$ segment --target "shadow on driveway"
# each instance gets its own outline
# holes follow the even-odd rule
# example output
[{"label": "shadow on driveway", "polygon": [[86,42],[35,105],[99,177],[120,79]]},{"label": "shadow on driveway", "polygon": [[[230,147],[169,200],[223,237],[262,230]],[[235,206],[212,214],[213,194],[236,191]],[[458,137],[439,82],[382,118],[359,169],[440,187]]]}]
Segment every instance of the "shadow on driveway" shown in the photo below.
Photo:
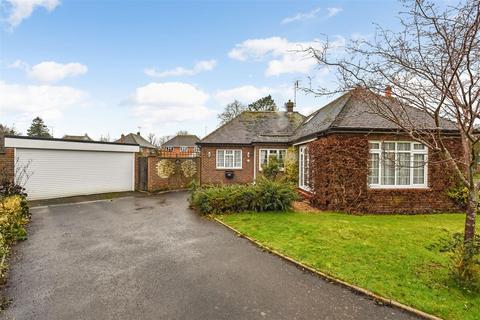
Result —
[{"label": "shadow on driveway", "polygon": [[3,316],[9,319],[255,319],[409,319],[413,317],[393,308],[378,306],[372,301],[346,289],[323,280],[259,249],[216,223],[200,217],[188,209],[187,192],[176,192],[149,197],[130,197],[97,202],[70,204],[33,208],[29,239],[17,245],[6,294],[14,300]]}]

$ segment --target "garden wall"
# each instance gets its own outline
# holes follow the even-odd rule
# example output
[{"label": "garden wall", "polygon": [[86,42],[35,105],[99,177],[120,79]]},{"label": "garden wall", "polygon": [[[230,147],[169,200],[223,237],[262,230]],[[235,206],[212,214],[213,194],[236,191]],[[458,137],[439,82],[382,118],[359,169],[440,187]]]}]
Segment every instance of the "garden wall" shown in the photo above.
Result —
[{"label": "garden wall", "polygon": [[[429,149],[428,180],[428,189],[370,189],[367,184],[369,151],[368,140],[408,141],[412,140],[400,135],[350,134],[333,134],[317,140],[309,144],[309,151],[311,162],[311,181],[313,185],[313,204],[325,210],[372,213],[403,213],[407,214],[458,211],[457,206],[447,194],[447,191],[455,180],[454,176],[441,159],[439,155]],[[456,138],[446,138],[446,143],[454,157],[462,154],[461,144]]]},{"label": "garden wall", "polygon": [[13,180],[14,172],[14,149],[12,148],[4,148],[0,146],[0,182],[5,179],[8,180]]},{"label": "garden wall", "polygon": [[199,182],[199,171],[200,160],[198,157],[194,158],[167,158],[156,156],[149,156],[147,162],[147,177],[147,191],[151,192],[167,190],[173,190],[189,188],[193,181]]}]

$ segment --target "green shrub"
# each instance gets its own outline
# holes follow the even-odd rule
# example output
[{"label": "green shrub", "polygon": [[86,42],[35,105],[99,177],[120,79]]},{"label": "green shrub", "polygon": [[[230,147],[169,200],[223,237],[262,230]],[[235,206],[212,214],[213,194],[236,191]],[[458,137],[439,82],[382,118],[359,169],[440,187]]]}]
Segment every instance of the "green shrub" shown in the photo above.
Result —
[{"label": "green shrub", "polygon": [[467,187],[463,185],[456,185],[452,187],[447,191],[448,196],[456,202],[459,206],[464,207],[466,206],[468,199],[468,197],[469,191]]},{"label": "green shrub", "polygon": [[267,164],[263,164],[262,167],[262,172],[264,177],[271,180],[276,180],[277,176],[281,173],[281,166],[279,161],[277,157],[273,155],[269,157],[269,160]]},{"label": "green shrub", "polygon": [[440,250],[450,252],[452,262],[450,272],[453,279],[459,284],[464,287],[480,292],[480,235],[475,235],[475,236],[471,244],[466,247],[464,243],[463,234],[461,233],[455,233],[451,239]]},{"label": "green shrub", "polygon": [[247,185],[239,185],[217,186],[198,188],[194,190],[191,199],[191,205],[195,208],[202,214],[216,214],[249,211],[285,211],[291,208],[292,202],[297,199],[297,193],[292,185],[280,182],[264,179],[260,179],[257,184]]},{"label": "green shrub", "polygon": [[298,184],[298,148],[294,147],[290,147],[287,151],[284,165],[285,169],[283,177],[286,182],[292,183],[296,185]]},{"label": "green shrub", "polygon": [[27,234],[26,231],[25,226],[28,222],[29,216],[28,204],[24,196],[20,195],[13,195],[0,199],[0,283],[4,282],[5,272],[7,266],[5,261],[9,251],[9,246],[16,241],[25,239]]}]

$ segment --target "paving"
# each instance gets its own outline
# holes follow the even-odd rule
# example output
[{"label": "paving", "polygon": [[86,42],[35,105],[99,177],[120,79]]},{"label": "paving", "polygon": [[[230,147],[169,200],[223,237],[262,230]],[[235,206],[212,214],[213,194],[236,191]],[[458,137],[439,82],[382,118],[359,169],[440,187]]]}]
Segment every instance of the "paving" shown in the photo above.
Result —
[{"label": "paving", "polygon": [[28,240],[16,245],[8,285],[4,292],[13,302],[1,316],[6,319],[244,319],[415,319],[411,315],[394,308],[377,305],[374,301],[340,286],[328,282],[281,259],[262,250],[215,222],[199,216],[188,208],[188,194],[184,191],[149,197],[130,197],[94,202],[55,205],[33,208]]}]

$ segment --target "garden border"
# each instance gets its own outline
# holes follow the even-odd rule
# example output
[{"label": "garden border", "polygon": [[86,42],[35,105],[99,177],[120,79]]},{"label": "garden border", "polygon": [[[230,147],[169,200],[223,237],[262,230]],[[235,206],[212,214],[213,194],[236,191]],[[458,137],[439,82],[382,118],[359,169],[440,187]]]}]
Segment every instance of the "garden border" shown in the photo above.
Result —
[{"label": "garden border", "polygon": [[265,250],[299,267],[309,271],[324,279],[336,284],[347,288],[354,292],[358,293],[389,306],[395,307],[401,310],[428,320],[442,320],[442,318],[433,315],[422,311],[401,303],[397,301],[380,296],[366,289],[351,284],[308,266],[269,247],[250,237],[225,223],[216,217],[212,217],[215,221],[234,232],[239,236],[248,240],[260,248]]}]

